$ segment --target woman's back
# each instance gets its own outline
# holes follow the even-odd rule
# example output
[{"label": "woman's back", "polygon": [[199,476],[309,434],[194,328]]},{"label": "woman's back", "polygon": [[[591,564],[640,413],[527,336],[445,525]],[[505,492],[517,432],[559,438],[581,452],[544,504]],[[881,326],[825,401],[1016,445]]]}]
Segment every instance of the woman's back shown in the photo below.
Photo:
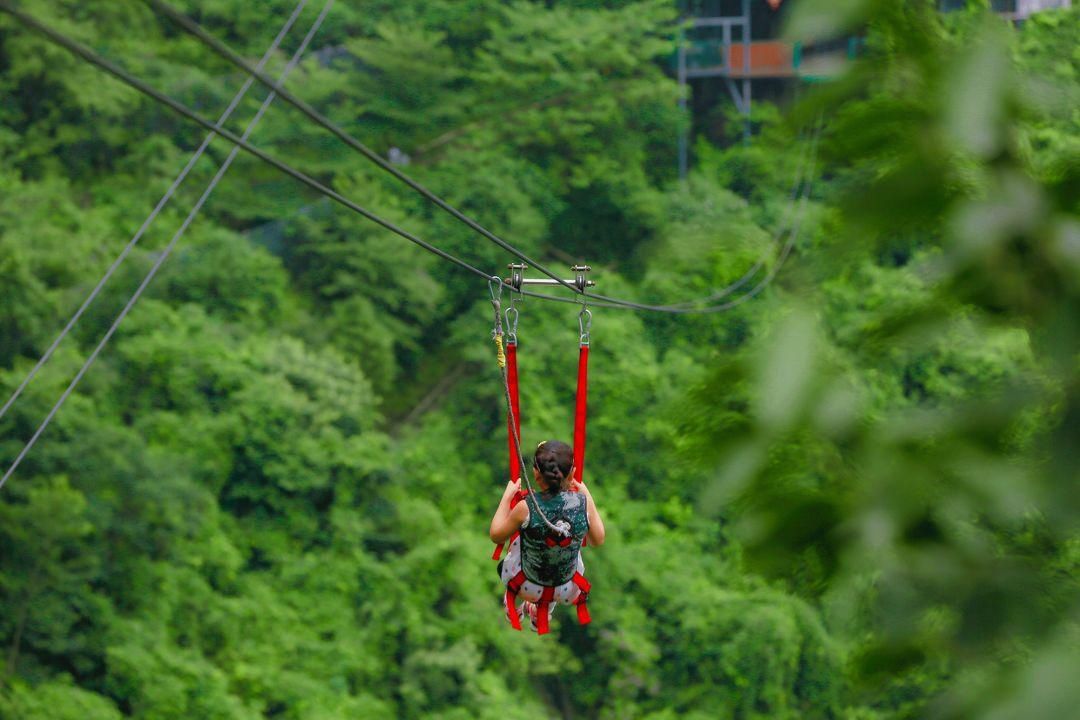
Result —
[{"label": "woman's back", "polygon": [[[519,481],[508,482],[491,522],[489,537],[497,544],[511,540],[507,557],[499,565],[499,575],[506,587],[504,602],[507,618],[515,629],[521,630],[520,615],[524,612],[530,617],[537,632],[541,634],[548,632],[550,611],[553,604],[574,605],[581,624],[591,621],[586,604],[590,588],[580,551],[585,538],[592,545],[601,545],[605,539],[604,525],[589,490],[583,483],[573,482],[573,449],[558,440],[538,444],[533,464],[533,479],[540,485],[541,493],[521,491]],[[522,600],[520,607],[515,604],[518,599]]]},{"label": "woman's back", "polygon": [[[576,569],[581,546],[589,528],[587,499],[584,493],[568,491],[555,493],[534,493],[524,501],[530,509],[528,520],[521,531],[521,552],[522,568],[527,579],[541,585],[557,586],[567,582],[572,578]],[[569,536],[563,536],[551,530],[534,509],[535,500],[543,514],[554,525],[564,522],[569,531]]]}]

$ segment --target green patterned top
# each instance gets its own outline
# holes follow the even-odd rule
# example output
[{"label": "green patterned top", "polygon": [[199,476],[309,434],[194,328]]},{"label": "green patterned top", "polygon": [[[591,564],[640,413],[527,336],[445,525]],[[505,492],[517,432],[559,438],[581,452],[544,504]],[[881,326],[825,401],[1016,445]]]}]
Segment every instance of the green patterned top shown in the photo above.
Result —
[{"label": "green patterned top", "polygon": [[[534,493],[524,500],[530,511],[529,520],[521,532],[521,552],[522,568],[527,579],[540,585],[557,586],[569,581],[574,575],[581,546],[588,530],[587,500],[584,493],[567,491],[552,495],[545,493]],[[569,541],[548,528],[539,514],[535,512],[534,499],[553,525],[563,520],[570,526],[571,534]]]}]

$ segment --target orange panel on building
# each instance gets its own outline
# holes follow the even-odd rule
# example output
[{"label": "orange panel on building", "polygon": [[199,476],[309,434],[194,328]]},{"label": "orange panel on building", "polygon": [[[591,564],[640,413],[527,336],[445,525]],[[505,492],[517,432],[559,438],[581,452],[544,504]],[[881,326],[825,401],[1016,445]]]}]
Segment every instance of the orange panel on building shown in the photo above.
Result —
[{"label": "orange panel on building", "polygon": [[792,45],[777,41],[756,41],[750,43],[750,65],[748,73],[744,66],[744,43],[732,43],[729,48],[728,63],[729,72],[733,76],[741,76],[745,75],[767,77],[790,76],[795,75],[792,61],[793,55]]}]

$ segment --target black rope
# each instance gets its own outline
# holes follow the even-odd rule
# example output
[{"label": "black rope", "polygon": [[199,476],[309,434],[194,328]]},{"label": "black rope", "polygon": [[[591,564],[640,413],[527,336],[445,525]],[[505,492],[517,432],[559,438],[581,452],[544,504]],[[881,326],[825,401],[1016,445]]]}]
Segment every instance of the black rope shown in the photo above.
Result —
[{"label": "black rope", "polygon": [[811,149],[814,144],[804,139],[804,147],[801,153],[788,201],[768,247],[742,276],[730,284],[713,292],[708,296],[694,300],[671,303],[670,307],[685,307],[711,303],[725,298],[744,286],[766,263],[772,247],[780,242],[800,196],[810,179],[810,175],[808,171],[812,170]]}]

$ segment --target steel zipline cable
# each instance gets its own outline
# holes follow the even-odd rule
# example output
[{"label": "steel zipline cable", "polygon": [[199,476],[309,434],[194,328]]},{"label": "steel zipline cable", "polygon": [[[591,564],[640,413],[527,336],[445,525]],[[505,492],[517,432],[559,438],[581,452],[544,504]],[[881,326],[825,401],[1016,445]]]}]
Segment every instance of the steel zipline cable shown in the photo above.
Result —
[{"label": "steel zipline cable", "polygon": [[[0,489],[16,470],[102,351],[167,259],[239,153],[239,147],[233,147],[179,228],[162,251],[140,284],[54,405],[0,479]],[[299,46],[281,73],[281,81],[285,80],[299,62],[316,33],[322,25],[335,1],[326,0],[323,8]],[[71,328],[119,263],[130,250],[154,217],[150,217],[94,291],[33,371],[37,371]],[[275,93],[271,91],[247,125],[242,136],[244,140],[252,133],[275,98]],[[295,22],[308,0],[302,0],[266,54],[266,60],[275,52],[284,36]],[[182,174],[186,174],[213,137],[211,133]],[[245,84],[229,106],[230,114],[251,85]],[[167,198],[163,198],[152,214],[155,218]],[[5,0],[0,5],[0,9],[12,12]],[[33,372],[19,387],[20,392],[33,376]],[[171,188],[170,193],[183,180],[181,175]],[[9,407],[16,395],[4,408]]]},{"label": "steel zipline cable", "polygon": [[[253,146],[224,127],[201,116],[189,108],[156,90],[99,54],[21,11],[13,8],[7,0],[0,0],[0,10],[7,12],[23,23],[84,60],[96,66],[133,88],[204,128],[219,135],[254,156],[305,185],[390,231],[434,254],[488,281],[493,276],[386,220],[288,164]],[[720,307],[689,308],[678,306],[641,304],[591,293],[587,295],[591,306],[617,309],[654,311],[681,314],[719,311]],[[520,295],[551,301],[578,304],[579,300],[520,290]],[[514,256],[531,263],[529,258],[510,246]],[[548,274],[562,284],[568,283],[552,275],[549,270]],[[278,84],[270,80],[270,87],[277,88]],[[571,289],[577,294],[578,289],[571,285]]]},{"label": "steel zipline cable", "polygon": [[[586,291],[563,279],[547,267],[533,259],[444,200],[423,185],[400,170],[301,99],[278,87],[277,83],[252,65],[224,43],[211,35],[196,22],[163,0],[143,0],[150,6],[170,19],[221,57],[256,79],[270,89],[278,90],[281,98],[379,167],[456,219],[522,261],[576,294],[585,295]],[[636,310],[681,313],[706,311],[702,309],[686,310],[683,303],[675,305],[662,305],[639,303],[597,293],[588,293],[590,304],[602,307],[620,306]],[[535,294],[539,297],[551,298],[552,296]]]}]

